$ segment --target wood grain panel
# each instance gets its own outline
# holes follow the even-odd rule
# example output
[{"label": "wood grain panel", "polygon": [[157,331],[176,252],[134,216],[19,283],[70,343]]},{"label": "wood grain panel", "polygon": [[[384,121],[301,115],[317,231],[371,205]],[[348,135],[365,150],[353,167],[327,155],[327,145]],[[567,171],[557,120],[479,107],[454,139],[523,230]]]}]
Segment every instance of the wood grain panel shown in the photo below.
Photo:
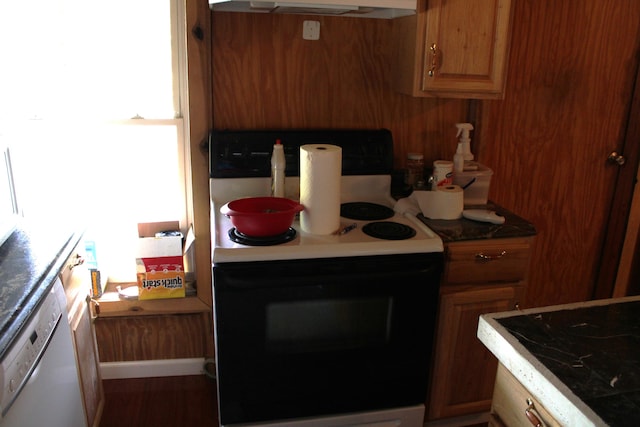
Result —
[{"label": "wood grain panel", "polygon": [[207,326],[204,315],[196,314],[178,314],[169,316],[145,316],[110,318],[98,318],[95,323],[97,344],[99,351],[99,358],[101,362],[128,361],[162,359],[206,357],[207,353],[207,340],[212,329]]},{"label": "wood grain panel", "polygon": [[141,378],[113,379],[104,381],[106,400],[105,409],[101,420],[100,427],[148,426],[166,426],[219,427],[218,419],[216,382],[202,375]]},{"label": "wood grain panel", "polygon": [[188,124],[189,147],[188,160],[191,170],[191,176],[187,183],[193,209],[188,215],[194,227],[195,241],[195,254],[197,290],[198,298],[212,308],[211,273],[210,214],[209,189],[208,156],[202,147],[206,142],[212,123],[211,53],[211,29],[210,14],[207,1],[197,0],[186,0],[186,37],[188,64],[187,74],[188,80],[189,109]]},{"label": "wood grain panel", "polygon": [[459,242],[448,245],[446,251],[446,261],[444,279],[445,284],[501,282],[516,282],[525,280],[530,260],[530,250],[532,239],[522,238],[524,239],[495,239],[478,245],[478,241]]},{"label": "wood grain panel", "polygon": [[427,420],[457,416],[478,412],[489,411],[497,364],[497,360],[476,337],[478,317],[482,314],[511,310],[520,299],[523,287],[515,283],[508,286],[485,286],[476,290],[459,292],[453,287],[444,288],[440,300],[437,341],[432,383],[428,403]]},{"label": "wood grain panel", "polygon": [[84,404],[85,414],[87,421],[87,425],[94,427],[99,425],[100,416],[105,402],[101,376],[99,369],[97,349],[94,338],[94,333],[90,317],[89,305],[85,303],[78,312],[71,326],[78,364],[78,369]]},{"label": "wood grain panel", "polygon": [[530,399],[533,403],[538,416],[540,416],[545,426],[552,427],[557,427],[561,426],[525,387],[501,364],[499,364],[495,391],[493,397],[492,411],[503,425],[512,426],[520,425],[527,426],[534,424],[525,416],[525,410],[528,406],[527,399]]},{"label": "wood grain panel", "polygon": [[[428,164],[440,158],[451,159],[456,147],[454,122],[465,121],[468,107],[465,100],[418,99],[395,93],[390,86],[392,23],[386,20],[309,16],[224,13],[215,12],[213,16],[213,93],[214,127],[218,129],[287,128],[389,128],[394,135],[396,167],[401,167],[408,151],[422,151]],[[302,39],[302,27],[305,18],[320,21],[320,41],[309,41]]]},{"label": "wood grain panel", "polygon": [[489,197],[532,221],[539,232],[534,251],[527,298],[528,304],[537,306],[590,299],[602,253],[601,247],[617,172],[616,167],[605,163],[608,152],[615,148],[623,135],[638,61],[640,2],[604,0],[545,2],[515,1],[513,36],[506,96],[503,102],[484,102],[481,135],[477,140],[476,151],[480,160],[495,169]]}]

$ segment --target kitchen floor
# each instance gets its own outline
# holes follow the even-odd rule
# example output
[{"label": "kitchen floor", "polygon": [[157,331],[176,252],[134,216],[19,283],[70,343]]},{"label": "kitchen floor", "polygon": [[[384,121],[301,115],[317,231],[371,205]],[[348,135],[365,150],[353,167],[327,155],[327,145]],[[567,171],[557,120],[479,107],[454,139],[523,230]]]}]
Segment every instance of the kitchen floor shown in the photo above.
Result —
[{"label": "kitchen floor", "polygon": [[216,388],[215,382],[204,376],[195,375],[191,376],[163,377],[103,380],[103,384],[105,392],[105,405],[101,420],[100,427],[114,427],[129,426],[144,427],[149,426],[160,427],[187,426],[210,427],[218,427]]},{"label": "kitchen floor", "polygon": [[[103,380],[105,395],[105,405],[101,419],[100,427],[120,427],[124,426],[147,427],[181,427],[185,426],[204,427],[219,427],[217,409],[216,382],[204,376],[184,376],[143,378]],[[487,427],[487,423],[470,425],[466,427]]]}]

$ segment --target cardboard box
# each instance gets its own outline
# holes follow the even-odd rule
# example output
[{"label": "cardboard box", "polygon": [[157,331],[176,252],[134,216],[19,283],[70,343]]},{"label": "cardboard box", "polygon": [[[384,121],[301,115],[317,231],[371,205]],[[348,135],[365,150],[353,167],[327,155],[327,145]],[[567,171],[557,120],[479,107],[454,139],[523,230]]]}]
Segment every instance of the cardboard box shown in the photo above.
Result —
[{"label": "cardboard box", "polygon": [[183,240],[182,235],[172,235],[156,237],[156,233],[175,230],[179,230],[179,222],[174,220],[169,222],[145,223],[138,224],[138,249],[136,261],[137,268],[138,296],[139,300],[174,298],[185,297],[186,284],[185,279],[183,252]]}]

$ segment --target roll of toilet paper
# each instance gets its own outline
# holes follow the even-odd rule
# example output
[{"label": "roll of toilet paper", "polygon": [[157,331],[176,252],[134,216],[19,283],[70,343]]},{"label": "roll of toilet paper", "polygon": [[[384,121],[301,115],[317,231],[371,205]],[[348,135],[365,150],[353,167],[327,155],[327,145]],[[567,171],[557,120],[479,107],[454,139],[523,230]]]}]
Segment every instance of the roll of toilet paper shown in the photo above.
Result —
[{"label": "roll of toilet paper", "polygon": [[331,234],[340,228],[340,191],[342,160],[342,149],[338,146],[327,144],[308,144],[300,146],[300,202],[305,208],[300,215],[301,227],[303,231],[314,234]]},{"label": "roll of toilet paper", "polygon": [[464,208],[464,204],[463,191],[460,186],[453,185],[439,188],[438,191],[417,191],[413,193],[418,202],[420,209],[425,217],[432,219],[442,219],[449,220],[458,219],[462,216],[462,212]]}]

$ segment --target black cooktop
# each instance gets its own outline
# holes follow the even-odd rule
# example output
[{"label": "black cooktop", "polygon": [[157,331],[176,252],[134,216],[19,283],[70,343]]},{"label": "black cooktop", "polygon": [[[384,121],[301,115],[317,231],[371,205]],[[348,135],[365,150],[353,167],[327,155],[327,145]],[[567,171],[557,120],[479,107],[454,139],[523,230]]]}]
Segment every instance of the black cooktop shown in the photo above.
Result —
[{"label": "black cooktop", "polygon": [[379,204],[367,202],[350,202],[346,203],[342,203],[340,207],[340,216],[346,218],[358,220],[366,220],[370,221],[387,219],[393,217],[395,213],[393,209]]}]

